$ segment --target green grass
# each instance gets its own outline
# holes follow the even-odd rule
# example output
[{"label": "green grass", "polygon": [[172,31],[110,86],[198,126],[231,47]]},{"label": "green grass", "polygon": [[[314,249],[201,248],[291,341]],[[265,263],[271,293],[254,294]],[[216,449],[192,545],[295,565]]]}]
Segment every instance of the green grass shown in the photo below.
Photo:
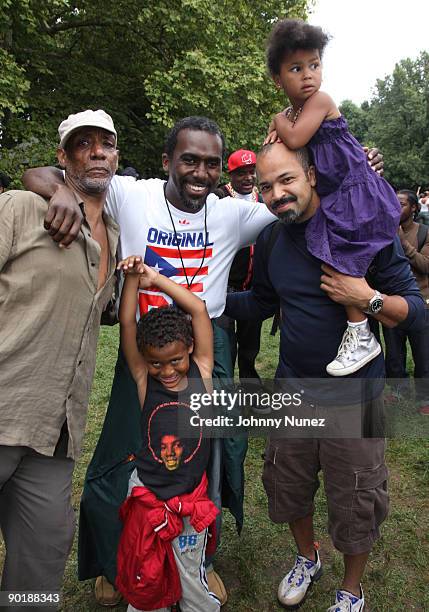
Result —
[{"label": "green grass", "polygon": [[[391,508],[389,517],[382,527],[382,537],[376,544],[368,566],[364,582],[367,605],[366,611],[389,612],[429,611],[429,536],[428,523],[429,445],[427,437],[388,441],[387,460],[390,472],[390,488]],[[216,567],[227,587],[229,600],[222,610],[226,612],[273,612],[281,609],[276,602],[277,585],[294,560],[295,548],[287,526],[275,525],[268,520],[266,498],[261,482],[263,439],[250,439],[246,468],[245,524],[241,537],[237,536],[231,515],[225,510],[221,545],[217,554]],[[76,466],[72,501],[77,512],[86,468],[98,438],[107,405],[116,357],[118,338],[118,328],[102,328],[98,350],[97,369],[91,398],[83,454]],[[317,612],[324,610],[333,603],[333,595],[342,578],[342,556],[333,549],[326,532],[327,512],[322,486],[317,495],[315,524],[324,566],[324,575],[310,595],[302,610]],[[93,595],[93,581],[77,582],[76,548],[75,544],[66,569],[62,610],[68,612],[89,612],[103,609],[96,605]],[[278,339],[268,336],[269,322],[264,327],[262,349],[258,359],[258,370],[266,379],[272,376],[277,363]],[[414,416],[408,404],[400,408],[400,422],[412,421],[417,436],[427,424],[423,417]],[[113,610],[125,610],[123,604]]]}]

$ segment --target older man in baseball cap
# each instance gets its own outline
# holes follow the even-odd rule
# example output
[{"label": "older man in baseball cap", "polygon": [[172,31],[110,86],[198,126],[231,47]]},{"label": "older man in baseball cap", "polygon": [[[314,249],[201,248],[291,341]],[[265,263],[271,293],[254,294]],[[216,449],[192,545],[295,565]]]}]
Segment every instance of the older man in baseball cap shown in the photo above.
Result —
[{"label": "older man in baseball cap", "polygon": [[57,157],[65,172],[65,181],[72,189],[84,213],[84,221],[71,248],[61,250],[45,230],[43,224],[48,205],[45,199],[30,191],[10,191],[0,196],[0,297],[2,320],[0,332],[0,526],[6,549],[1,591],[46,591],[54,594],[38,609],[49,610],[58,599],[63,573],[74,535],[75,523],[71,500],[72,475],[75,461],[80,452],[85,425],[88,399],[94,371],[96,348],[101,313],[111,297],[114,281],[118,227],[103,211],[108,186],[117,168],[118,155],[115,129],[111,117],[101,110],[88,110],[70,116],[60,124]]}]

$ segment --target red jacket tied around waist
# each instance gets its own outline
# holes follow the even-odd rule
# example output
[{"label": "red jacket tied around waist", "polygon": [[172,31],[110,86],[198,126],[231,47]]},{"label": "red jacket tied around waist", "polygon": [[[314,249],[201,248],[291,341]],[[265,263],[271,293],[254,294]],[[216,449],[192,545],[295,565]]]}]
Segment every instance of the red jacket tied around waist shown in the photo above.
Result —
[{"label": "red jacket tied around waist", "polygon": [[191,524],[198,533],[210,527],[210,536],[207,547],[207,553],[212,554],[216,545],[214,535],[215,519],[219,511],[207,495],[207,478],[205,472],[201,481],[192,493],[174,497],[166,501],[159,500],[154,494],[145,487],[133,487],[131,494],[121,506],[120,517],[124,524],[118,550],[116,587],[130,604],[139,610],[151,610],[170,606],[181,599],[182,593],[181,585],[171,543],[184,530],[182,517],[189,516]]}]

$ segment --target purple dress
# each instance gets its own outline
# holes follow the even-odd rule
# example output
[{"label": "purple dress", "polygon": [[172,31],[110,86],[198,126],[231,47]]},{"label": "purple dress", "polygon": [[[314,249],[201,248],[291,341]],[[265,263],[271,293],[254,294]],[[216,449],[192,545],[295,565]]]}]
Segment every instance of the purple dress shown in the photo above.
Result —
[{"label": "purple dress", "polygon": [[377,252],[393,241],[398,229],[401,209],[395,191],[387,182],[369,167],[366,155],[358,141],[349,132],[347,123],[343,116],[339,118],[323,122],[308,144],[313,156],[316,168],[317,184],[316,188],[321,200],[320,206],[308,225],[306,231],[307,247],[311,254],[343,273],[358,277],[364,277]]}]

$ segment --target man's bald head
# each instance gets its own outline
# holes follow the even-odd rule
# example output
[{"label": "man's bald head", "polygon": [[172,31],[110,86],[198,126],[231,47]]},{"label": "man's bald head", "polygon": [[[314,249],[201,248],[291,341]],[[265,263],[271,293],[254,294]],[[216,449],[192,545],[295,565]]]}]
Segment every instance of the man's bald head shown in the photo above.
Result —
[{"label": "man's bald head", "polygon": [[276,145],[282,146],[286,148],[290,152],[295,154],[305,173],[307,174],[310,168],[314,165],[311,160],[310,153],[307,147],[302,147],[294,150],[288,149],[284,143],[274,143],[272,144],[268,144],[263,146],[258,153],[258,157],[265,155],[268,152]]}]

